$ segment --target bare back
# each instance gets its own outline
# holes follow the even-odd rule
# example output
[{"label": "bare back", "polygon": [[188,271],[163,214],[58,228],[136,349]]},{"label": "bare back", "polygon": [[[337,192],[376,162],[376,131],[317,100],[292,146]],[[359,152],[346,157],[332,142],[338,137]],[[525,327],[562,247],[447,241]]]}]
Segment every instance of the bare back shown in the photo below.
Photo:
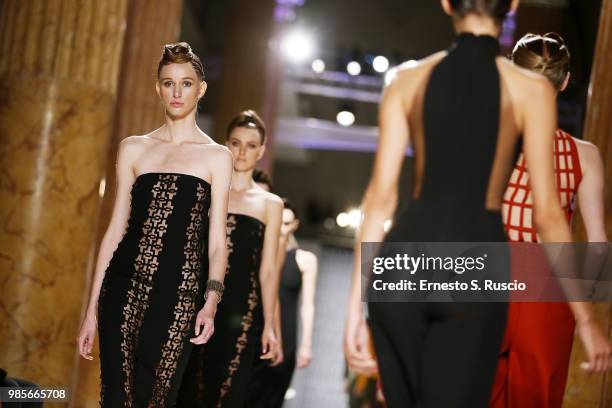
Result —
[{"label": "bare back", "polygon": [[[479,215],[497,214],[491,225],[496,240],[503,238],[499,215],[504,191],[518,153],[518,142],[525,129],[523,110],[529,109],[528,98],[530,88],[533,93],[533,84],[542,82],[539,77],[529,75],[498,56],[498,42],[493,37],[462,34],[448,52],[438,53],[423,61],[418,67],[402,71],[391,85],[401,96],[414,156],[412,210],[418,205],[429,208],[437,222],[430,223],[429,229],[435,229],[434,224],[440,223],[441,231],[454,222],[454,229],[469,228],[470,223],[479,223]],[[436,241],[436,234],[425,234]],[[444,234],[446,240],[455,234]],[[482,239],[493,239],[483,233]],[[409,217],[414,230],[414,217]],[[441,213],[446,221],[441,222]]]}]

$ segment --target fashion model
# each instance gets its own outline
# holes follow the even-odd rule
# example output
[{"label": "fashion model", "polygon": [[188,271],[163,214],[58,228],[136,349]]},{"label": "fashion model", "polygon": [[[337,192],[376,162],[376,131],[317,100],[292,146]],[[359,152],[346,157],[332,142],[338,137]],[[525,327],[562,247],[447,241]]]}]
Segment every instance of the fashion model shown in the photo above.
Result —
[{"label": "fashion model", "polygon": [[[555,90],[546,78],[525,71],[499,55],[498,37],[504,16],[519,5],[517,0],[441,0],[442,8],[452,19],[457,36],[451,48],[424,59],[415,67],[401,67],[384,92],[379,115],[380,138],[372,176],[362,203],[363,221],[358,234],[345,337],[345,351],[351,370],[376,370],[377,365],[368,348],[366,323],[361,301],[360,242],[477,242],[506,242],[501,213],[502,200],[515,159],[521,135],[526,163],[530,170],[535,222],[543,242],[571,242],[571,235],[559,202],[554,180],[552,146],[556,122]],[[500,347],[506,323],[507,303],[463,303],[373,302],[368,304],[369,318],[385,399],[389,407],[488,407]],[[393,216],[396,205],[400,169],[408,142],[412,145],[414,156],[412,201],[396,219],[386,237],[383,229],[385,221]],[[608,348],[607,341],[591,330],[587,349],[590,363],[597,361]],[[579,321],[586,322],[593,318],[589,304],[575,304],[574,314]]]},{"label": "fashion model", "polygon": [[117,161],[117,193],[109,226],[101,243],[88,308],[77,340],[81,356],[90,360],[96,329],[99,327],[101,375],[101,406],[106,407],[169,407],[173,406],[192,347],[207,342],[213,334],[215,313],[222,293],[226,264],[225,229],[228,195],[232,171],[232,156],[226,147],[217,144],[197,127],[195,118],[198,101],[205,95],[206,87],[202,63],[186,42],[165,45],[159,65],[156,89],[165,110],[166,124],[145,136],[131,136],[121,141]]}]

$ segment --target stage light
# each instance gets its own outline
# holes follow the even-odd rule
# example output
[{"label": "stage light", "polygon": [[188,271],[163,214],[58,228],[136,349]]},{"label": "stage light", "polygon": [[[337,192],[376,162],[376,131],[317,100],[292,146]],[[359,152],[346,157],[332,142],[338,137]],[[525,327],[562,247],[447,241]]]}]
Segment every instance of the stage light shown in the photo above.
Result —
[{"label": "stage light", "polygon": [[342,228],[350,227],[356,229],[361,225],[362,219],[362,212],[358,209],[353,209],[346,212],[342,212],[337,215],[336,220],[337,225]]},{"label": "stage light", "polygon": [[298,63],[302,62],[311,56],[314,47],[313,40],[309,35],[302,31],[293,31],[286,36],[283,41],[281,47],[282,51],[287,58],[294,62]]},{"label": "stage light", "polygon": [[313,71],[318,74],[322,73],[325,69],[325,64],[323,60],[319,59],[315,59],[312,63],[311,66]]},{"label": "stage light", "polygon": [[376,56],[373,60],[372,65],[375,71],[381,73],[386,72],[389,68],[389,61],[386,57],[382,56]]},{"label": "stage light", "polygon": [[356,61],[350,61],[347,65],[346,69],[349,74],[353,76],[359,75],[361,72],[361,65]]},{"label": "stage light", "polygon": [[355,121],[355,115],[351,112],[347,110],[343,110],[337,113],[336,119],[339,124],[346,127],[351,126]]},{"label": "stage light", "polygon": [[349,211],[348,216],[349,226],[356,229],[357,228],[361,225],[362,218],[362,214],[360,210],[358,209],[354,209]]},{"label": "stage light", "polygon": [[348,226],[349,224],[349,216],[347,213],[343,212],[342,212],[338,214],[336,218],[336,222],[339,227],[344,228]]},{"label": "stage light", "polygon": [[335,228],[336,224],[335,220],[333,218],[329,217],[324,220],[323,225],[326,230],[332,230]]}]

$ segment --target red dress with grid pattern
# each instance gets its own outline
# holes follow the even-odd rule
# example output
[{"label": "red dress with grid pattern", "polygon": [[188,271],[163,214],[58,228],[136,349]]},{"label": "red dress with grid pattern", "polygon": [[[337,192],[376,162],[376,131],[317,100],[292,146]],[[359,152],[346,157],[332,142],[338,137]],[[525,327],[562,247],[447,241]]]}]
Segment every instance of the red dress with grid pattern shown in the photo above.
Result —
[{"label": "red dress with grid pattern", "polygon": [[[498,364],[490,408],[544,408],[561,407],[565,389],[574,331],[574,319],[567,303],[530,303],[514,302],[509,305],[507,326]],[[528,185],[528,173],[522,153],[514,169],[504,196],[502,210],[503,221],[509,240],[516,242],[539,242],[533,220],[533,205],[531,191]],[[568,133],[557,129],[554,142],[554,160],[556,181],[561,204],[568,221],[571,222],[578,187],[582,178],[582,173],[576,143]]]}]

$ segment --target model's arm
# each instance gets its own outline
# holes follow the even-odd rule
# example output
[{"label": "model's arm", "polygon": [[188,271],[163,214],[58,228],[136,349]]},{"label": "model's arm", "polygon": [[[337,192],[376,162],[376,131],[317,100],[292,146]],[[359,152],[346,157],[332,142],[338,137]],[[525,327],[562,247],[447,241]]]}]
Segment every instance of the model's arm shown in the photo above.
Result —
[{"label": "model's arm", "polygon": [[[277,352],[270,366],[276,366],[284,361],[284,353],[282,339],[282,331],[280,302],[277,296],[277,300],[274,309],[274,317],[273,325],[275,336],[278,342]],[[282,234],[282,227],[281,230],[276,258],[276,268],[280,283],[282,273],[282,269],[286,258],[287,236]]]},{"label": "model's arm", "polygon": [[[542,241],[546,243],[572,243],[572,236],[560,205],[554,178],[553,155],[552,148],[556,122],[555,95],[554,90],[548,81],[542,78],[541,81],[532,83],[528,93],[530,97],[523,100],[522,106],[524,137],[524,143],[523,147],[526,163],[530,173],[530,186],[532,191],[534,204],[534,221]],[[594,322],[592,306],[589,302],[571,301],[569,305],[575,317],[579,334],[585,347],[589,359],[587,368],[592,371],[605,371],[609,365],[609,357],[612,350],[608,341]],[[570,281],[569,290],[574,290]]]},{"label": "model's arm", "polygon": [[404,104],[397,78],[384,92],[379,112],[379,143],[376,154],[373,172],[361,205],[363,220],[360,228],[357,233],[354,254],[351,289],[349,297],[348,314],[345,332],[345,352],[350,368],[356,371],[368,372],[376,369],[376,364],[369,351],[369,338],[363,314],[361,298],[361,242],[381,242],[384,236],[384,222],[392,217],[397,203],[397,194],[398,182],[406,148],[408,143],[408,126],[406,116],[407,109]]},{"label": "model's arm", "polygon": [[[215,152],[211,162],[211,203],[209,213],[208,259],[209,265],[209,275],[208,279],[223,282],[227,264],[226,232],[228,198],[233,166],[233,159],[231,153],[224,147],[219,146],[219,151]],[[207,342],[214,332],[214,317],[216,313],[219,294],[214,291],[209,291],[204,306],[198,313],[196,318],[195,335],[190,341],[195,344],[202,344]]]},{"label": "model's arm", "polygon": [[122,141],[119,146],[116,167],[116,196],[109,225],[102,239],[99,250],[87,308],[77,341],[81,356],[89,360],[94,359],[91,355],[97,324],[97,307],[100,291],[105,274],[113,253],[117,247],[125,232],[130,210],[130,190],[135,178],[132,168],[134,158],[138,151],[138,147],[133,138],[127,138]]},{"label": "model's arm", "polygon": [[283,205],[282,200],[276,196],[268,193],[268,197],[266,197],[266,225],[259,276],[262,297],[264,321],[264,328],[262,336],[262,358],[267,359],[274,358],[278,351],[278,347],[280,339],[276,339],[274,322],[276,305],[278,301],[278,290],[280,274],[280,268],[277,267],[276,262],[282,216]]},{"label": "model's arm", "polygon": [[579,208],[589,243],[586,248],[583,266],[582,277],[587,286],[587,293],[592,296],[596,284],[600,278],[605,266],[608,254],[608,240],[605,227],[604,192],[604,166],[598,148],[593,144],[582,141],[576,141],[583,176],[577,192]]},{"label": "model's arm", "polygon": [[308,366],[312,358],[312,344],[314,323],[316,283],[318,268],[317,257],[311,252],[299,250],[300,255],[297,259],[301,271],[302,277],[301,305],[300,312],[302,332],[301,341],[297,355],[297,368],[303,368]]},{"label": "model's arm", "polygon": [[607,242],[608,240],[605,228],[604,191],[604,165],[598,149],[595,145],[579,142],[578,149],[583,175],[583,177],[578,189],[578,202],[581,215],[587,234],[588,242]]}]

